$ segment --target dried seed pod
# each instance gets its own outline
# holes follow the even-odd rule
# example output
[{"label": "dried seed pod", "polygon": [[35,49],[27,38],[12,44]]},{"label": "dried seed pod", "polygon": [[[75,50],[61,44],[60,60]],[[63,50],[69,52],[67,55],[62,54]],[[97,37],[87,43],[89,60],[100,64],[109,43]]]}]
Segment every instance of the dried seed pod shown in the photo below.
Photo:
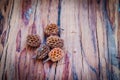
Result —
[{"label": "dried seed pod", "polygon": [[64,54],[64,51],[62,49],[58,48],[55,48],[51,50],[48,55],[51,61],[55,62],[58,61],[63,58]]},{"label": "dried seed pod", "polygon": [[48,45],[44,44],[45,45],[41,45],[40,48],[38,48],[36,52],[37,52],[37,55],[34,57],[37,59],[43,59],[47,57],[49,52],[50,52],[50,49]]},{"label": "dried seed pod", "polygon": [[35,34],[32,34],[27,36],[27,42],[26,40],[27,46],[29,49],[35,49],[39,47],[41,42],[40,39],[40,37],[39,36]]},{"label": "dried seed pod", "polygon": [[64,42],[60,37],[56,36],[51,36],[47,38],[47,42],[46,42],[48,46],[50,46],[52,48],[58,48],[56,47],[62,48],[64,44]]},{"label": "dried seed pod", "polygon": [[49,36],[52,35],[57,35],[58,33],[58,26],[55,24],[50,24],[49,26],[48,24],[44,31],[45,35]]}]

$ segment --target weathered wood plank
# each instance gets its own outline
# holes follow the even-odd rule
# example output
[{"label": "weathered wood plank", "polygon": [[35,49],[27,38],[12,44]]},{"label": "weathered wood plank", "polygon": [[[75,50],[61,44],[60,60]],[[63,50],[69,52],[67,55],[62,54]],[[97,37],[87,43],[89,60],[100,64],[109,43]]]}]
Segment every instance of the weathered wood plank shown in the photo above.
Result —
[{"label": "weathered wood plank", "polygon": [[[2,0],[0,3],[0,80],[46,80],[44,79],[53,80],[120,80],[120,46],[119,48],[120,42],[120,31],[119,27],[120,23],[119,21],[120,15],[118,8],[120,4],[120,0],[8,0]],[[59,35],[64,41],[64,47],[65,55],[63,59],[55,63],[49,61],[43,64],[42,61],[36,61],[31,57],[35,55],[35,51],[28,51],[25,46],[26,36],[29,34],[39,34],[43,44],[46,40],[43,31],[47,24],[54,23],[64,30],[60,31]]]}]

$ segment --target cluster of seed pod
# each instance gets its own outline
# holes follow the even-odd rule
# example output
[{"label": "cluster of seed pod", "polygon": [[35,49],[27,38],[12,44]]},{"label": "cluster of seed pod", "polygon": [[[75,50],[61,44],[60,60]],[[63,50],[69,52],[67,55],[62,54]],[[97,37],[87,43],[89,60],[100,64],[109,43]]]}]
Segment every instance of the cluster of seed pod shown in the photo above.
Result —
[{"label": "cluster of seed pod", "polygon": [[62,49],[64,45],[64,43],[63,39],[62,39],[58,36],[58,32],[59,30],[57,25],[55,24],[49,24],[51,25],[46,25],[48,26],[44,29],[46,30],[44,31],[47,36],[46,44],[50,47],[51,50],[48,54],[48,58],[45,62],[48,60],[50,60],[54,62],[58,61],[63,58],[64,54],[64,51]]},{"label": "cluster of seed pod", "polygon": [[[49,60],[53,61],[54,62],[59,61],[64,55],[64,51],[62,49],[64,45],[64,43],[63,39],[61,39],[58,35],[58,30],[59,32],[58,27],[56,24],[49,24],[51,25],[47,25],[44,31],[46,37],[47,34],[47,36],[46,43],[42,45],[38,48],[38,45],[37,44],[41,45],[40,44],[40,40],[39,42],[38,40],[39,43],[37,43],[37,42],[35,39],[35,43],[36,42],[35,44],[33,39],[30,40],[32,43],[29,44],[29,40],[29,36],[28,35],[27,41],[28,43],[26,44],[28,44],[33,47],[35,46],[35,47],[39,49],[36,50],[37,55],[36,53],[35,57],[34,55],[33,58],[43,60],[47,57],[47,60],[45,62]],[[33,45],[30,45],[31,44]]]}]

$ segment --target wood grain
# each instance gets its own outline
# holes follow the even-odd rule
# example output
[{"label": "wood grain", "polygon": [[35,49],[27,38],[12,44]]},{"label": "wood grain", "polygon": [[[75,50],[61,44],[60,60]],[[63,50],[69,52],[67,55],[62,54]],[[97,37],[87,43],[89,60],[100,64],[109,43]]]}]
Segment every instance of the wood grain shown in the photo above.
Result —
[{"label": "wood grain", "polygon": [[[120,24],[120,14],[119,10],[120,0],[1,0],[0,3],[0,80],[120,80]],[[33,51],[28,51],[26,48],[26,36],[29,34],[37,34],[41,37],[42,43],[45,43],[46,39],[44,35],[43,31],[47,24],[51,23],[55,23],[59,27],[65,30],[59,30],[59,35],[64,41],[64,47],[65,55],[63,59],[55,63],[49,61],[43,64],[42,61],[35,61],[32,57],[36,53]]]}]

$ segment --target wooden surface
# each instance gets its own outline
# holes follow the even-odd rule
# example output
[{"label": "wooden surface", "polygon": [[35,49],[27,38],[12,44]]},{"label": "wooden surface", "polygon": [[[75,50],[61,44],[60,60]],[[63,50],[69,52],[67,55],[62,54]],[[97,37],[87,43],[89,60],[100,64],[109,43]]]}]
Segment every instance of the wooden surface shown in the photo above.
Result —
[{"label": "wooden surface", "polygon": [[[120,22],[119,17],[120,19],[120,13],[118,8],[120,1],[118,0],[0,0],[0,61],[1,59],[0,68],[0,80],[120,80]],[[65,55],[63,59],[56,63],[53,63],[49,61],[43,65],[42,61],[36,61],[30,58],[36,53],[25,50],[27,49],[25,47],[26,36],[31,33],[39,34],[43,43],[45,42],[45,38],[43,34],[43,30],[46,26],[46,25],[52,23],[56,23],[60,27],[65,30],[60,32],[60,36],[64,41]]]}]

